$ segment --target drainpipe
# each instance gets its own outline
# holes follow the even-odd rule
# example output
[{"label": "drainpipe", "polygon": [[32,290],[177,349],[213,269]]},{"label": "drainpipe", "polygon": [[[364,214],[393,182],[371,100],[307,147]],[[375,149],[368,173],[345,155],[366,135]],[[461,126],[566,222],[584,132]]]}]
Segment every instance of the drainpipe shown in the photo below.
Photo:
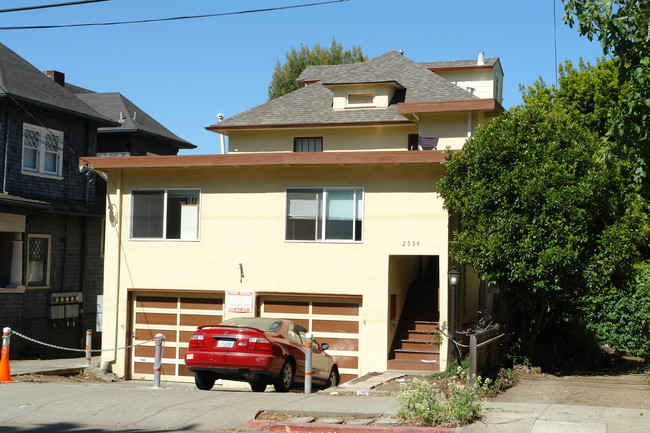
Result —
[{"label": "drainpipe", "polygon": [[23,109],[20,107],[12,111],[6,113],[4,125],[4,159],[3,182],[2,193],[8,193],[7,188],[7,180],[8,158],[8,154],[10,143],[9,141],[10,137],[10,119],[11,115]]},{"label": "drainpipe", "polygon": [[[119,321],[121,282],[120,284],[121,278],[122,242],[122,198],[121,175],[121,170],[118,170],[116,174],[116,197],[118,209],[117,210],[117,248],[116,281],[116,285],[115,332],[114,339],[115,337],[115,343],[113,347],[119,347],[118,341],[119,339]],[[117,360],[117,349],[116,349],[113,361],[115,363]],[[126,367],[124,371],[126,374]]]}]

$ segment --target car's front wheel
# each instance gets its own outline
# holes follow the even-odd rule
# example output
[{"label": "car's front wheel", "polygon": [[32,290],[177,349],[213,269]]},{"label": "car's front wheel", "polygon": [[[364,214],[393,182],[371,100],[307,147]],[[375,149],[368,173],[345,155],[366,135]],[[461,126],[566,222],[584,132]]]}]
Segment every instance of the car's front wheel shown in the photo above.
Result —
[{"label": "car's front wheel", "polygon": [[262,381],[260,382],[251,382],[249,383],[252,391],[255,392],[263,392],[266,390],[267,384],[266,382]]},{"label": "car's front wheel", "polygon": [[339,375],[338,370],[336,366],[333,366],[331,372],[330,372],[327,384],[327,388],[332,387],[334,387],[338,386],[339,382]]},{"label": "car's front wheel", "polygon": [[195,374],[195,381],[196,387],[200,390],[210,390],[213,388],[216,378],[213,373],[202,371],[196,371]]},{"label": "car's front wheel", "polygon": [[294,378],[294,369],[293,365],[289,360],[285,360],[279,375],[276,379],[274,383],[274,389],[278,392],[288,392],[293,384]]}]

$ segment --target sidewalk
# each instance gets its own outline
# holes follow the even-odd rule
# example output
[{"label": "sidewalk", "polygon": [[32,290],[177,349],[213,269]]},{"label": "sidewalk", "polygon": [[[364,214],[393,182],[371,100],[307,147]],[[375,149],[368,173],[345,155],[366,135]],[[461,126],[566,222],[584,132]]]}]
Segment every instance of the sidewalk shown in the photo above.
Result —
[{"label": "sidewalk", "polygon": [[[365,431],[407,433],[419,431],[453,431],[449,429],[418,429],[398,427],[390,424],[400,406],[395,396],[374,396],[360,383],[356,384],[352,395],[322,393],[304,394],[299,392],[277,393],[271,391],[256,393],[247,390],[216,388],[211,391],[199,391],[192,384],[164,382],[161,389],[153,389],[153,383],[146,381],[124,381],[109,383],[0,383],[0,423],[27,424],[51,424],[67,423],[148,429],[229,430],[255,431],[262,428],[268,431],[357,432]],[[629,409],[593,406],[578,406],[525,402],[487,402],[485,420],[455,430],[460,433],[545,433],[550,432],[583,433],[645,433],[650,431],[650,408]],[[11,375],[63,372],[84,368],[84,358],[59,360],[33,361],[11,361]],[[385,419],[386,425],[372,427],[349,425],[321,424],[307,423],[305,417]],[[253,421],[260,410],[304,417],[297,423]],[[96,367],[98,360],[93,359],[92,365]]]}]

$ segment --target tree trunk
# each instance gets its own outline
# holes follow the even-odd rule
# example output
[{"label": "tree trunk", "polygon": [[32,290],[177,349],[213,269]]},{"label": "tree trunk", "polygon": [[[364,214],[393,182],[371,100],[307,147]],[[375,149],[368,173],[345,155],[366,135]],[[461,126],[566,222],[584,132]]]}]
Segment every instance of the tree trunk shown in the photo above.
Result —
[{"label": "tree trunk", "polygon": [[546,295],[542,294],[538,296],[536,310],[532,312],[534,314],[530,329],[528,336],[527,349],[527,356],[529,360],[532,359],[535,354],[537,340],[543,328],[546,323],[546,319],[548,315],[548,308],[549,306],[547,300]]}]

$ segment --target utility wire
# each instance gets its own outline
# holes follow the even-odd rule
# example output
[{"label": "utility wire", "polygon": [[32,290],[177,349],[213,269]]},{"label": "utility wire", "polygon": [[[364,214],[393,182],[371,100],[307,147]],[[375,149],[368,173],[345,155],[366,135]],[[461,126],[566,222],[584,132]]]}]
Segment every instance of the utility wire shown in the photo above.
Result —
[{"label": "utility wire", "polygon": [[553,32],[554,54],[554,60],[555,82],[555,86],[558,87],[558,71],[557,48],[557,27],[556,8],[556,4],[555,0],[552,0],[553,8]]},{"label": "utility wire", "polygon": [[17,8],[5,9],[1,9],[0,12],[1,13],[15,12],[49,8],[77,5],[92,3],[109,1],[111,0],[80,0],[78,1],[74,1],[62,3],[48,4],[43,5],[29,6]]},{"label": "utility wire", "polygon": [[200,15],[171,17],[166,18],[125,21],[97,23],[85,23],[77,24],[55,25],[27,26],[16,26],[0,27],[0,30],[27,30],[42,29],[65,28],[79,27],[102,26],[108,26],[126,24],[132,24],[158,22],[205,18],[235,15],[283,10],[324,5],[328,4],[346,2],[351,0],[332,0],[326,1],[289,6],[285,6],[270,8],[221,13]]}]

